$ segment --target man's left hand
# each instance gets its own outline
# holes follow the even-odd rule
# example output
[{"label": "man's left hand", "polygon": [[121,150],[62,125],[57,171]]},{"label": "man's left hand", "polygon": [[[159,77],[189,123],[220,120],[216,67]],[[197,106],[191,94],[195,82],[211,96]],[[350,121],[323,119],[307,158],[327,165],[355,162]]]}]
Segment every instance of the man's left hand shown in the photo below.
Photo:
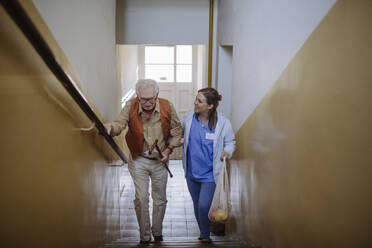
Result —
[{"label": "man's left hand", "polygon": [[161,160],[160,161],[164,163],[167,163],[169,160],[169,156],[171,152],[171,150],[167,148],[168,149],[166,149],[162,152],[162,156],[163,156]]}]

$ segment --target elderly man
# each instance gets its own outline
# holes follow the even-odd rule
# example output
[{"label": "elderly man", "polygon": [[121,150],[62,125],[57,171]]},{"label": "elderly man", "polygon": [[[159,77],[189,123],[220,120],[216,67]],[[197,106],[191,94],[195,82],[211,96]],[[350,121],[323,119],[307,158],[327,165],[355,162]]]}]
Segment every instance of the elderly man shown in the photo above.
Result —
[{"label": "elderly man", "polygon": [[[163,163],[167,163],[170,155],[174,147],[181,145],[182,134],[173,131],[180,129],[181,124],[174,108],[170,102],[165,99],[158,98],[159,89],[158,84],[153,80],[147,79],[137,81],[136,88],[137,97],[127,102],[116,121],[106,124],[105,127],[108,134],[114,136],[119,135],[124,128],[128,125],[128,132],[126,135],[126,141],[131,154],[128,167],[135,186],[135,198],[134,203],[138,222],[140,229],[140,245],[148,245],[151,240],[149,209],[149,178],[151,178],[152,195],[153,203],[152,226],[151,230],[154,237],[155,242],[159,242],[163,240],[162,231],[162,224],[166,208],[167,201],[166,196],[166,188],[168,173]],[[163,152],[161,157],[156,150],[152,150],[155,140],[158,140],[159,149]]]}]

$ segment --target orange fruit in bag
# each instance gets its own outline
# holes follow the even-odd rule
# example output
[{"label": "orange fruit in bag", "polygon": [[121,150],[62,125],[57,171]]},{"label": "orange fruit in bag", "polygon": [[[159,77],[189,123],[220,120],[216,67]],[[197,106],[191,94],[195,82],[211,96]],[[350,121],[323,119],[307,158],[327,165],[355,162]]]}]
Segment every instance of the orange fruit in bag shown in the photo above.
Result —
[{"label": "orange fruit in bag", "polygon": [[226,210],[221,209],[217,209],[216,213],[215,214],[215,220],[218,221],[223,221],[227,220],[228,214]]}]

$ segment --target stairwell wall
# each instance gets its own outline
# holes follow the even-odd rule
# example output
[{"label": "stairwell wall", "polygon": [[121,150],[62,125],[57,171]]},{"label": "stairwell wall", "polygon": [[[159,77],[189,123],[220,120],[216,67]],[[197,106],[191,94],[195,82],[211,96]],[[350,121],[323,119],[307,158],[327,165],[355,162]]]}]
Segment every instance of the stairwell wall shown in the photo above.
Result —
[{"label": "stairwell wall", "polygon": [[[108,161],[118,158],[92,125],[90,121],[67,93],[41,59],[21,32],[2,7],[0,7],[0,107],[1,122],[0,135],[1,140],[0,147],[1,158],[0,175],[0,193],[1,197],[0,218],[0,238],[3,247],[98,247],[120,237],[119,222],[119,168],[109,166]],[[103,120],[102,115],[85,90],[94,80],[86,82],[84,90],[79,80],[81,76],[76,74],[72,66],[34,5],[31,1],[20,1],[23,6],[51,48],[59,62],[83,93],[98,116]],[[100,103],[120,104],[120,98],[112,96],[109,100],[103,93]],[[102,61],[88,57],[91,61],[84,61],[79,69],[85,70],[82,66],[89,63],[98,66]],[[109,76],[106,82],[110,82],[112,87],[117,87],[117,82],[111,80],[115,76]],[[91,128],[91,131],[83,131],[79,128]],[[111,56],[113,65],[116,57]],[[79,57],[76,50],[73,57]],[[96,90],[96,85],[89,89]],[[92,70],[87,68],[85,72]]]},{"label": "stairwell wall", "polygon": [[[231,174],[233,215],[227,225],[227,233],[257,246],[272,247],[370,247],[372,243],[369,237],[372,216],[369,210],[372,206],[370,180],[371,171],[372,109],[371,93],[372,37],[372,5],[370,1],[359,0],[355,1],[338,0],[330,10],[322,9],[324,17],[301,43],[292,52],[294,57],[286,55],[287,42],[272,47],[266,39],[261,40],[263,32],[275,32],[280,40],[293,34],[285,27],[245,30],[250,35],[240,41],[235,28],[232,42],[234,46],[232,91],[234,95],[232,119],[237,132],[237,150],[232,161]],[[283,5],[281,15],[286,23],[300,28],[302,23],[296,16],[305,17],[318,6],[306,7],[305,4],[300,13],[287,12]],[[265,10],[254,13],[239,25],[248,26],[258,15],[261,22],[266,22]],[[270,61],[273,52],[287,56],[288,63],[281,64],[283,71],[275,65],[275,58]],[[255,1],[240,1],[236,11],[243,12]],[[272,84],[261,85],[261,79],[274,76],[274,72],[279,74]],[[254,90],[262,87],[269,89],[259,92]],[[249,49],[253,41],[257,49]],[[258,59],[245,64],[253,56]],[[258,3],[252,7],[260,7]]]}]

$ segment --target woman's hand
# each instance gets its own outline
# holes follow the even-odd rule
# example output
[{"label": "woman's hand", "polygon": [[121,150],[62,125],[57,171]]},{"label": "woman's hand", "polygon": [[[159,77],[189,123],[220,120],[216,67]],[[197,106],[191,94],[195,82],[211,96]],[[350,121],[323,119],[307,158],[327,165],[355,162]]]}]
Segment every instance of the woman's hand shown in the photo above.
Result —
[{"label": "woman's hand", "polygon": [[227,160],[228,157],[228,153],[224,151],[221,156],[220,160],[221,160],[222,162],[225,157]]}]

